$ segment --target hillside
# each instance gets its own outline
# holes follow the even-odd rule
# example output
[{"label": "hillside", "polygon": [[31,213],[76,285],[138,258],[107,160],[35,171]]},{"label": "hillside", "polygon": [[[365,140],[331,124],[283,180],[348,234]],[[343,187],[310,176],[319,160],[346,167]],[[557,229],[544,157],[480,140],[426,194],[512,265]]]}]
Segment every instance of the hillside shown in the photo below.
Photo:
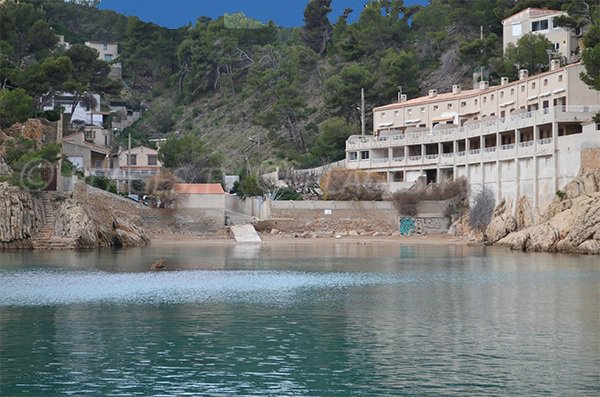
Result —
[{"label": "hillside", "polygon": [[[304,13],[305,26],[287,29],[251,20],[240,14],[228,15],[215,20],[203,17],[199,6],[196,24],[173,30],[93,7],[54,0],[27,0],[37,9],[37,17],[72,44],[89,40],[118,42],[123,72],[123,88],[119,94],[107,92],[106,99],[124,101],[131,107],[143,109],[144,115],[130,130],[135,144],[177,133],[192,133],[200,136],[209,147],[224,154],[224,168],[229,174],[259,163],[264,171],[277,165],[313,166],[340,159],[347,136],[360,132],[360,88],[366,91],[367,132],[371,127],[370,108],[396,100],[399,86],[411,98],[435,87],[440,92],[449,91],[452,84],[472,85],[474,71],[484,67],[485,74],[493,84],[506,69],[506,63],[501,57],[501,19],[528,6],[559,8],[567,1],[511,0],[432,0],[427,7],[405,6],[402,0],[369,0],[363,10],[347,10],[336,22],[329,19],[331,0],[314,0],[309,2]],[[23,54],[29,62],[42,62],[48,50]],[[5,80],[19,86],[19,80],[3,70]],[[360,13],[357,23],[347,23],[350,13]],[[322,128],[326,120],[336,128]]]}]

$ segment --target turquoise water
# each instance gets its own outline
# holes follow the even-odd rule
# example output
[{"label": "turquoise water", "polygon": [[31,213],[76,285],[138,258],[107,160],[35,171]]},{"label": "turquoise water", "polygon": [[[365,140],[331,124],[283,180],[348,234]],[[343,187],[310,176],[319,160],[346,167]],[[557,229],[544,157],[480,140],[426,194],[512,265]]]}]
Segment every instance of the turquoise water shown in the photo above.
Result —
[{"label": "turquoise water", "polygon": [[[553,395],[596,396],[600,394],[600,265],[594,257],[517,254],[501,250],[455,246],[397,246],[390,244],[310,244],[257,246],[164,244],[142,249],[111,251],[0,254],[0,396],[100,395],[105,396],[373,396]],[[150,262],[165,257],[172,271],[147,272]]]}]

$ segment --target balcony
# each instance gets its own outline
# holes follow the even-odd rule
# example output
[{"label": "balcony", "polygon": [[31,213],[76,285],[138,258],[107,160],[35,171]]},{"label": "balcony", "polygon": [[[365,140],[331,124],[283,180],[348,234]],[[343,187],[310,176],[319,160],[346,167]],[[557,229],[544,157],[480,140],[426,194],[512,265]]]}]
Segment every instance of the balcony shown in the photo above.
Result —
[{"label": "balcony", "polygon": [[401,157],[393,157],[392,160],[393,163],[403,163],[405,161],[405,157],[403,156],[399,156]]}]

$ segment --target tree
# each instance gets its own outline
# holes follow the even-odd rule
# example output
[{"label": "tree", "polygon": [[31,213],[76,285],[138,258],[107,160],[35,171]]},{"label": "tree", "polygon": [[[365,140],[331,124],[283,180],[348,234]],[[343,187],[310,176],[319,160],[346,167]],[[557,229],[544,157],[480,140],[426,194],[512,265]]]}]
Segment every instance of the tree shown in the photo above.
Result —
[{"label": "tree", "polygon": [[75,109],[86,93],[94,93],[111,94],[118,93],[122,87],[120,82],[109,78],[110,68],[106,62],[98,59],[98,52],[94,49],[82,44],[73,44],[64,54],[69,58],[73,67],[72,73],[67,81],[63,85],[65,90],[73,94],[70,114],[73,114]]},{"label": "tree", "polygon": [[547,50],[551,50],[553,47],[552,43],[545,37],[534,33],[529,33],[524,35],[518,40],[516,45],[509,44],[506,50],[506,59],[510,61],[511,64],[518,65],[518,68],[527,68],[531,74],[542,71],[542,65],[548,65],[548,55]]},{"label": "tree", "polygon": [[170,169],[185,182],[190,183],[202,183],[222,180],[222,173],[220,168],[222,161],[222,155],[207,148],[199,137],[190,133],[188,133],[180,137],[171,135],[163,145],[159,148],[159,157],[164,166]]},{"label": "tree", "polygon": [[33,98],[32,98],[26,94],[25,90],[18,88],[14,90],[10,90],[4,89],[0,90],[0,126],[4,128],[9,126],[17,122],[22,122],[24,121],[33,114]]},{"label": "tree", "polygon": [[485,186],[483,186],[475,195],[473,199],[473,204],[470,209],[469,216],[469,225],[472,229],[483,233],[492,220],[495,204],[495,199],[493,191]]},{"label": "tree", "polygon": [[319,133],[313,146],[311,153],[314,157],[318,158],[321,164],[325,164],[345,158],[345,146],[347,138],[358,128],[354,125],[350,125],[344,118],[336,117],[327,120],[319,125]]},{"label": "tree", "polygon": [[330,42],[333,28],[328,18],[328,14],[332,11],[331,6],[332,0],[310,0],[307,5],[304,12],[304,17],[305,25],[302,34],[303,37],[308,46],[315,52],[322,55],[326,50],[329,42]]},{"label": "tree", "polygon": [[352,121],[358,123],[360,119],[360,110],[356,109],[360,106],[360,93],[362,88],[364,88],[368,96],[376,81],[375,76],[364,66],[354,63],[346,65],[336,74],[326,81],[326,102],[329,109],[336,115],[344,118],[348,121]]},{"label": "tree", "polygon": [[417,83],[420,70],[419,65],[413,52],[403,50],[399,51],[389,48],[384,54],[380,61],[381,67],[381,73],[379,81],[382,82],[379,91],[380,95],[388,100],[394,98],[400,85],[402,88],[402,92],[408,95],[413,95],[418,94],[419,88]]}]

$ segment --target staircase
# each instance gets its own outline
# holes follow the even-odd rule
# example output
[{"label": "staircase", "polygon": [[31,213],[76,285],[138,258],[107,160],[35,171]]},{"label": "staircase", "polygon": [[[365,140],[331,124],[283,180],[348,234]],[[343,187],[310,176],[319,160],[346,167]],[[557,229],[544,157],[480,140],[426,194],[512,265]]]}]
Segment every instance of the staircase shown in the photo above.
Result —
[{"label": "staircase", "polygon": [[51,197],[49,193],[42,193],[42,199],[45,224],[40,231],[33,236],[31,240],[34,249],[39,250],[55,250],[72,249],[76,248],[75,240],[74,242],[73,239],[55,236],[55,215],[53,206],[50,200]]}]

